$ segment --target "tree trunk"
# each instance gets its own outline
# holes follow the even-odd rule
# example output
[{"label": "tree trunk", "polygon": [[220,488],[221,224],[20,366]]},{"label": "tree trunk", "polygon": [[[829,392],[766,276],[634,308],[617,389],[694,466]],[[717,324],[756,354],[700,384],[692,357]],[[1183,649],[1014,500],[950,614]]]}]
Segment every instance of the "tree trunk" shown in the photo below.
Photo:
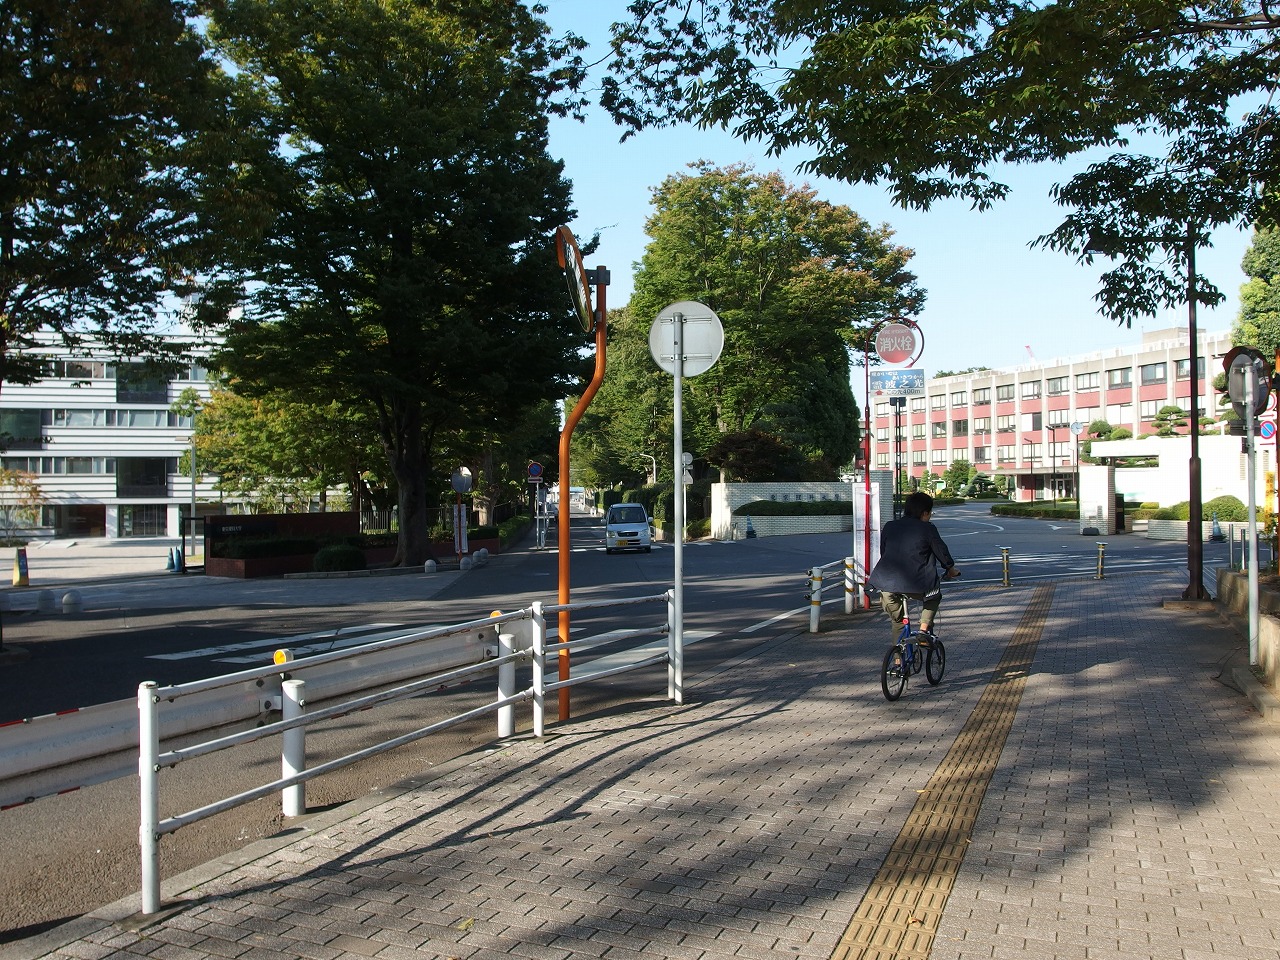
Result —
[{"label": "tree trunk", "polygon": [[392,566],[421,566],[427,560],[434,560],[429,541],[428,498],[427,482],[428,470],[424,455],[422,409],[416,402],[409,401],[394,404],[390,413],[393,428],[387,432],[389,463],[397,481],[399,522],[397,549]]}]

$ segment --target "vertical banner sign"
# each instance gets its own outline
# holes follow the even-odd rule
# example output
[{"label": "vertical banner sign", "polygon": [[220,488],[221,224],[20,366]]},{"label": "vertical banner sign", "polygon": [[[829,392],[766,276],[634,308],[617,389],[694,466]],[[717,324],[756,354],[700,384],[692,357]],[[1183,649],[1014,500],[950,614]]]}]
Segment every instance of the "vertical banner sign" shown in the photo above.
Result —
[{"label": "vertical banner sign", "polygon": [[27,552],[25,547],[17,547],[16,551],[12,582],[12,586],[29,586],[29,576]]}]

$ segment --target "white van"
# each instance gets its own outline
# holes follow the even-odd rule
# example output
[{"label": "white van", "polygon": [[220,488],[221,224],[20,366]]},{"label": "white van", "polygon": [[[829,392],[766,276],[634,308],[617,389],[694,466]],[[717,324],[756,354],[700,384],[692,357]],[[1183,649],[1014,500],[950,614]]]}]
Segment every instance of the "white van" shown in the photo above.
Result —
[{"label": "white van", "polygon": [[647,553],[651,551],[651,531],[649,518],[643,506],[637,503],[621,503],[610,506],[605,517],[606,554],[628,549],[641,550]]}]

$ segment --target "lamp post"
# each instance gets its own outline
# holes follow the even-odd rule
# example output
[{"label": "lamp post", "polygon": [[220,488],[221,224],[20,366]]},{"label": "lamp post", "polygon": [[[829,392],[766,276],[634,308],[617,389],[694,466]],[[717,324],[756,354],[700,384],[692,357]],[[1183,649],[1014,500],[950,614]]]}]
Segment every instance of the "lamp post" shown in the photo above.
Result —
[{"label": "lamp post", "polygon": [[633,455],[647,459],[652,463],[652,475],[651,484],[657,484],[657,475],[656,458],[652,455],[637,452]]},{"label": "lamp post", "polygon": [[1189,582],[1182,595],[1183,600],[1198,600],[1209,599],[1203,584],[1203,551],[1201,462],[1199,452],[1199,364],[1196,285],[1196,257],[1197,235],[1194,223],[1188,221],[1183,235],[1121,238],[1113,235],[1103,236],[1091,234],[1086,241],[1084,253],[1099,253],[1115,257],[1115,242],[1125,239],[1160,244],[1166,248],[1179,249],[1186,261],[1186,299],[1188,311],[1190,381],[1190,403],[1189,518],[1187,534]]}]

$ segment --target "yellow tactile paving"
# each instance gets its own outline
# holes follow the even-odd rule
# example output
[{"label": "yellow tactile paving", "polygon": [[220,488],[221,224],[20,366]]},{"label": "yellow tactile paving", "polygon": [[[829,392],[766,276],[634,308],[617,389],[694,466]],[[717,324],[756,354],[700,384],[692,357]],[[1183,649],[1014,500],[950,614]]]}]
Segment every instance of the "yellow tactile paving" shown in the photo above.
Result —
[{"label": "yellow tactile paving", "polygon": [[953,745],[921,793],[832,956],[832,960],[927,960],[985,793],[1013,723],[1029,669],[1053,598],[1054,585],[1038,586],[987,687]]}]

